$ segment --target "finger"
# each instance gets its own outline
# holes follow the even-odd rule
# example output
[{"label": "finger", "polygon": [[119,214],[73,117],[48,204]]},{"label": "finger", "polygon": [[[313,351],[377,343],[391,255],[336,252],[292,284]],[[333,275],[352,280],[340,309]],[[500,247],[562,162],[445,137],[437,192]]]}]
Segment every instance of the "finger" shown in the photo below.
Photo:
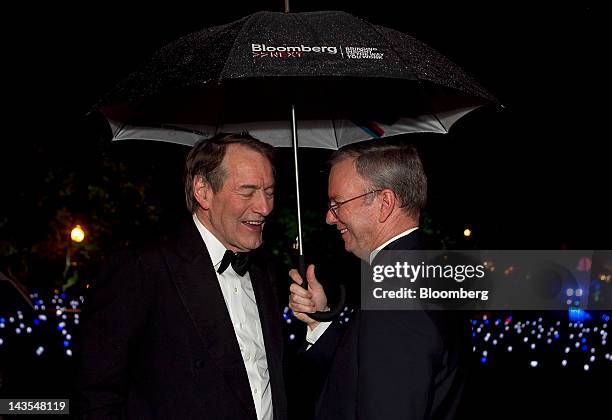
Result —
[{"label": "finger", "polygon": [[303,313],[295,313],[295,317],[299,320],[307,324],[314,322],[314,320],[307,315]]},{"label": "finger", "polygon": [[292,269],[289,271],[289,275],[292,280],[299,285],[301,285],[303,281],[303,280],[299,273],[296,269]]},{"label": "finger", "polygon": [[302,305],[315,307],[315,304],[313,300],[309,298],[298,296],[294,294],[290,294],[290,302]]},{"label": "finger", "polygon": [[289,289],[291,293],[305,298],[311,298],[313,294],[309,291],[303,288],[299,285],[294,283],[295,284],[291,284]]},{"label": "finger", "polygon": [[314,264],[310,264],[307,269],[306,277],[308,281],[309,286],[314,288],[317,287],[317,288],[321,287],[321,286],[317,279],[315,275],[315,268]]},{"label": "finger", "polygon": [[291,302],[288,306],[295,313],[293,314],[302,313],[312,313],[316,312],[316,310],[313,306],[309,306]]}]

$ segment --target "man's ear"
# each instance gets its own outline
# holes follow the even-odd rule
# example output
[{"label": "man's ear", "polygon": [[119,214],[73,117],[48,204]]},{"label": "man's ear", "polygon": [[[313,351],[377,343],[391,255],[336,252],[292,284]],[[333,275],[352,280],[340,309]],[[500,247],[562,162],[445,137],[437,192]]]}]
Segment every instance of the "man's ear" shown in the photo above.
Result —
[{"label": "man's ear", "polygon": [[395,194],[392,190],[388,189],[383,189],[380,193],[381,200],[379,217],[378,221],[383,224],[390,216],[395,209],[397,202],[397,198]]},{"label": "man's ear", "polygon": [[210,199],[212,194],[212,190],[209,183],[205,180],[203,176],[195,176],[192,181],[192,185],[194,197],[203,210],[208,210],[210,206]]}]

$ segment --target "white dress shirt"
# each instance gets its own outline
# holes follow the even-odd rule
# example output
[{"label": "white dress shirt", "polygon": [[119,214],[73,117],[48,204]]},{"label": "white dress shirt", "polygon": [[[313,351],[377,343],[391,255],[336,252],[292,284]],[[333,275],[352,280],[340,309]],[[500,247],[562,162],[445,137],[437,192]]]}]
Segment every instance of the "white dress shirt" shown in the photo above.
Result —
[{"label": "white dress shirt", "polygon": [[262,329],[252,283],[248,272],[242,277],[235,272],[231,265],[220,275],[217,271],[226,249],[223,245],[197,218],[194,213],[193,219],[210,255],[219,283],[234,329],[246,370],[258,420],[273,420],[273,412],[269,374]]},{"label": "white dress shirt", "polygon": [[[332,322],[331,320],[327,322],[321,322],[312,330],[307,326],[306,340],[308,343],[307,350],[320,338]],[[378,252],[383,249],[389,244],[396,240],[409,234],[418,229],[418,226],[407,230],[393,237],[381,245],[371,252],[370,257],[370,264],[371,264]]]}]

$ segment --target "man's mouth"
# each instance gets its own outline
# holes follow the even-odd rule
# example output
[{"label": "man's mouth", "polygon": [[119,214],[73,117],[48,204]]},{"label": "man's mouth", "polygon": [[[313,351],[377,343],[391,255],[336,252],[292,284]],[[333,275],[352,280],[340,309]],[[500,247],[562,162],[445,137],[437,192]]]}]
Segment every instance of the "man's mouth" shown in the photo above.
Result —
[{"label": "man's mouth", "polygon": [[343,229],[339,229],[341,235],[342,235],[347,232],[348,232],[348,228],[341,228]]},{"label": "man's mouth", "polygon": [[242,221],[242,224],[246,226],[248,229],[256,231],[260,231],[262,230],[265,223],[265,221],[264,220],[260,220],[258,221]]}]

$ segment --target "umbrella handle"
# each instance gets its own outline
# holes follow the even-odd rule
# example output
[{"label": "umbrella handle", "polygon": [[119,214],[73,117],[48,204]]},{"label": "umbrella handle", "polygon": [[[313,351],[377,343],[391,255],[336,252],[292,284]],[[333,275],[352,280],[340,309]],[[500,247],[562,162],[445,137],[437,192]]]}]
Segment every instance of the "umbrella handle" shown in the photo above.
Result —
[{"label": "umbrella handle", "polygon": [[[336,306],[329,311],[324,312],[318,311],[314,313],[308,314],[308,316],[317,321],[322,322],[333,321],[342,311],[345,305],[346,299],[346,289],[344,284],[340,284],[340,297],[338,302]],[[306,279],[306,267],[304,255],[299,255],[298,268],[299,272],[302,277],[303,281],[301,285],[304,289],[308,290],[308,282]]]}]

